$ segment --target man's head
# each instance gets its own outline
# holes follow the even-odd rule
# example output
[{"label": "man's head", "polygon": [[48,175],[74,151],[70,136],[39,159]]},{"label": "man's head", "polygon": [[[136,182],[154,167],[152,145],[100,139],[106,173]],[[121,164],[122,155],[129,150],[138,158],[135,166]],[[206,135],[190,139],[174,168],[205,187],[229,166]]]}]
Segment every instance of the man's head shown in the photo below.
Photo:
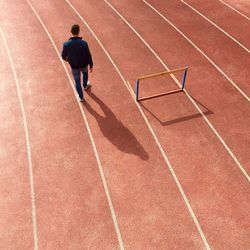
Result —
[{"label": "man's head", "polygon": [[80,32],[80,28],[78,24],[74,24],[71,28],[71,32],[73,36],[78,36]]}]

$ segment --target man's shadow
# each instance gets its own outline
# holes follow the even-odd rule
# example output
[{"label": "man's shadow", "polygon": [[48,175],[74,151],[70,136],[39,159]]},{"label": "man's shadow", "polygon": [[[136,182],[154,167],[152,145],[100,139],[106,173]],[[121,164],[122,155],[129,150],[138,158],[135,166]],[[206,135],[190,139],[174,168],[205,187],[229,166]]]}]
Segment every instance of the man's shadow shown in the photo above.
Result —
[{"label": "man's shadow", "polygon": [[143,147],[136,138],[130,131],[127,127],[125,127],[121,121],[117,119],[113,112],[105,105],[102,100],[98,98],[95,94],[91,92],[91,88],[87,92],[91,98],[99,105],[103,112],[105,116],[101,115],[97,112],[85,101],[84,105],[90,114],[95,117],[102,132],[105,137],[115,146],[121,151],[129,154],[133,154],[138,156],[143,160],[148,160],[150,155],[145,151]]}]

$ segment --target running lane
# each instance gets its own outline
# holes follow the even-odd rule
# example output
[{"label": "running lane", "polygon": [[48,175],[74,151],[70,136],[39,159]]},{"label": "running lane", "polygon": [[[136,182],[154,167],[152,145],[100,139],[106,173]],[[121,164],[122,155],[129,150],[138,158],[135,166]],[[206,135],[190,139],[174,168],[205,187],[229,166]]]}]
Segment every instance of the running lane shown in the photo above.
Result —
[{"label": "running lane", "polygon": [[[216,28],[210,23],[195,12],[191,8],[179,1],[160,1],[150,0],[146,2],[151,4],[178,28],[222,70],[250,99],[250,93],[249,82],[247,81],[250,64],[250,54],[222,32]],[[245,46],[250,49],[249,43]],[[232,83],[228,82],[229,86]],[[236,88],[235,91],[239,91]]]},{"label": "running lane", "polygon": [[[148,113],[148,117],[165,151],[169,157],[185,191],[198,218],[211,246],[215,248],[232,248],[236,246],[246,249],[249,244],[249,234],[248,230],[249,218],[248,213],[249,205],[249,183],[225,149],[202,119],[193,119],[200,116],[184,94],[179,94],[142,102],[152,114]],[[84,6],[79,1],[73,1],[74,5],[95,31],[102,41],[127,79],[134,80],[142,72],[152,73],[155,68],[161,70],[161,65],[152,54],[126,25],[104,2],[96,1],[85,1]],[[111,1],[134,25],[137,30],[143,29],[143,35],[153,34],[158,27],[155,22],[157,18],[148,7],[139,2],[135,2],[131,5],[125,1]],[[203,99],[203,108],[210,116],[214,115],[209,106],[206,108],[206,103]],[[163,38],[157,42],[166,48],[171,48]],[[244,104],[245,100],[236,94],[236,98]],[[180,50],[182,45],[175,40],[176,45]],[[175,35],[167,37],[174,42]],[[200,64],[204,63],[203,58],[198,58]],[[172,61],[174,54],[165,61]],[[164,20],[158,23],[166,26]],[[119,29],[119,35],[112,39]],[[189,48],[193,55],[197,56],[193,50]],[[175,65],[171,62],[171,69]],[[163,34],[164,29],[159,33]]]},{"label": "running lane", "polygon": [[247,0],[237,0],[239,1],[231,0],[223,0],[223,2],[224,2],[238,11],[245,15],[249,18],[250,18],[250,2]]},{"label": "running lane", "polygon": [[221,2],[217,0],[204,1],[198,0],[186,0],[184,1],[190,5],[202,14],[207,18],[233,37],[239,41],[244,46],[250,49],[250,41],[249,36],[250,38],[249,32],[245,32],[250,29],[250,21],[233,10]]},{"label": "running lane", "polygon": [[[10,249],[32,249],[33,243],[32,221],[31,196],[29,181],[29,172],[24,125],[16,86],[14,77],[9,59],[1,33],[0,34],[0,56],[2,59],[0,66],[0,80],[1,78],[0,95],[1,102],[0,109],[0,182],[0,249],[7,249],[6,246]],[[1,21],[4,15],[0,14],[0,19]]]},{"label": "running lane", "polygon": [[[250,107],[249,103],[224,77],[219,71],[215,68],[183,37],[165,21],[145,4],[141,2],[134,2],[135,9],[125,1],[122,2],[112,1],[121,11],[125,16],[166,64],[172,69],[182,67],[186,64],[190,68],[188,75],[186,87],[189,93],[204,106],[214,114],[207,117],[242,164],[246,169],[249,174],[250,170],[250,160],[248,156],[250,153],[249,142],[250,144],[249,132],[250,116],[249,118]],[[142,70],[141,65],[134,66],[132,65],[130,69],[131,81],[134,82],[139,73],[136,74],[135,68]],[[136,59],[132,53],[131,57],[130,61],[135,61]],[[141,8],[140,12],[136,13],[136,8]],[[148,71],[144,70],[144,72],[152,72],[149,67]],[[161,71],[162,67],[158,67],[157,71]],[[143,53],[139,54],[138,61]],[[143,64],[147,61],[143,59]],[[133,15],[137,15],[135,19]]]},{"label": "running lane", "polygon": [[[64,0],[56,4],[50,1],[31,1],[51,34],[58,48],[61,48],[63,41],[68,38],[71,25],[76,22],[80,24],[82,29],[81,34],[88,42],[94,58],[94,71],[91,75],[92,91],[86,94],[86,101],[84,105],[97,147],[107,180],[122,236],[126,249],[140,249],[193,248],[201,249],[204,245],[200,235],[169,171],[144,121],[126,87],[99,45],[75,13]],[[88,11],[88,5],[86,1],[83,7]]]},{"label": "running lane", "polygon": [[[17,72],[27,118],[31,147],[34,177],[38,236],[38,249],[115,249],[119,247],[107,200],[105,194],[89,137],[76,100],[64,70],[46,34],[26,1],[3,1],[1,12],[1,26],[6,36]],[[1,187],[4,197],[1,197],[1,249],[37,249],[33,246],[31,216],[30,194],[24,133],[17,96],[15,92],[13,79],[6,65],[8,59],[1,48],[1,55],[5,55],[5,63],[1,65],[1,77],[5,73],[4,77],[1,81],[1,116],[4,120],[1,124],[1,144],[6,150],[0,152],[5,154],[4,165],[1,164]]]}]

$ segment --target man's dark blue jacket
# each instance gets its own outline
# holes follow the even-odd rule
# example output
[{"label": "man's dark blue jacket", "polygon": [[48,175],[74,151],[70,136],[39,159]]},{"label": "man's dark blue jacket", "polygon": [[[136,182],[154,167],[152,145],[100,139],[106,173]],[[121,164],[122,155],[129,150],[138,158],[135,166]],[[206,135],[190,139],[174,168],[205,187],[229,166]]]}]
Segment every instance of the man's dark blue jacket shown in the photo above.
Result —
[{"label": "man's dark blue jacket", "polygon": [[92,58],[87,42],[81,39],[83,38],[80,37],[71,37],[70,39],[63,44],[62,57],[65,61],[69,62],[71,68],[83,68],[88,66],[89,65],[91,69],[93,67],[93,63]]}]

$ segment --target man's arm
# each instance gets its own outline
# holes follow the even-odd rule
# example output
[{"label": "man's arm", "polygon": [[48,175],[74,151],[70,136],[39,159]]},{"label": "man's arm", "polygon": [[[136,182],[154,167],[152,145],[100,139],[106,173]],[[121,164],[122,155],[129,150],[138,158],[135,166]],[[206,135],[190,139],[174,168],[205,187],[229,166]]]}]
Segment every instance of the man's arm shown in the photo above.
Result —
[{"label": "man's arm", "polygon": [[67,52],[67,50],[65,44],[63,44],[63,49],[61,55],[63,59],[63,60],[68,61]]},{"label": "man's arm", "polygon": [[88,44],[86,44],[88,59],[88,63],[90,67],[90,72],[92,72],[93,68],[93,63],[92,56],[89,49]]}]

